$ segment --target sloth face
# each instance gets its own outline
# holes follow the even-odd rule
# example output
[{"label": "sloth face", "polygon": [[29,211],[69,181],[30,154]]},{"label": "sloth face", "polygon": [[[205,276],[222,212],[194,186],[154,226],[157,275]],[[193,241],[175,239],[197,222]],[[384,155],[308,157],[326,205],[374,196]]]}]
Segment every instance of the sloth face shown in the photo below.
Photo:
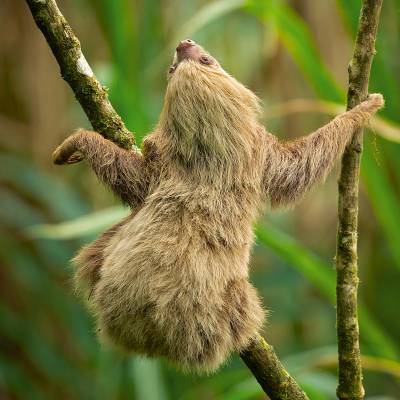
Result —
[{"label": "sloth face", "polygon": [[187,39],[180,42],[176,48],[176,52],[174,56],[173,63],[169,69],[169,75],[171,76],[175,71],[181,63],[189,60],[194,61],[202,65],[207,66],[211,68],[219,68],[219,63],[200,46],[190,39]]},{"label": "sloth face", "polygon": [[179,131],[180,137],[190,138],[201,133],[210,143],[218,137],[232,136],[234,131],[237,136],[245,136],[249,126],[256,122],[260,110],[257,96],[223,69],[216,60],[194,41],[187,39],[178,44],[168,78],[168,83],[164,103],[163,111],[160,121],[166,131]]}]

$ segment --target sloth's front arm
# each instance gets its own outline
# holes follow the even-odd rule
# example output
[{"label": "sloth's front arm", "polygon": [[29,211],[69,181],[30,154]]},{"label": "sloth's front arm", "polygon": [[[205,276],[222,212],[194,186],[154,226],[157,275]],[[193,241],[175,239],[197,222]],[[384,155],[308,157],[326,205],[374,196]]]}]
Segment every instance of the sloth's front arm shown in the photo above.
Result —
[{"label": "sloth's front arm", "polygon": [[133,150],[125,150],[95,132],[80,129],[65,140],[53,153],[53,161],[57,164],[65,164],[72,163],[82,158],[86,159],[100,180],[107,185],[126,203],[133,207],[140,205],[146,196],[148,187],[147,168],[145,158],[139,153]]},{"label": "sloth's front arm", "polygon": [[364,125],[372,115],[383,106],[384,102],[381,94],[372,94],[364,102],[334,119],[326,125],[309,135],[290,142],[280,143],[274,135],[267,133],[266,139],[267,155],[265,164],[263,185],[272,207],[276,207],[293,204],[298,199],[315,184],[325,179],[337,160],[342,154],[354,131]]}]

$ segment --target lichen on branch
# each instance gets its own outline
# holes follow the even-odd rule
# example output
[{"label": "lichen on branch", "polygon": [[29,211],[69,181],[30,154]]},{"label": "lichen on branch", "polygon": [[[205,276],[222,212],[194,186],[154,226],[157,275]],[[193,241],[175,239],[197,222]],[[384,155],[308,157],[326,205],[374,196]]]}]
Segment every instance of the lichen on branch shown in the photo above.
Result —
[{"label": "lichen on branch", "polygon": [[125,149],[131,149],[135,144],[134,136],[128,129],[109,101],[106,90],[98,81],[86,60],[82,52],[80,43],[70,26],[60,11],[54,0],[26,0],[36,24],[42,32],[48,43],[60,67],[62,77],[70,86],[92,125],[93,129]]},{"label": "lichen on branch", "polygon": [[261,336],[257,336],[243,352],[241,352],[240,356],[256,378],[260,385],[272,400],[307,400],[308,398],[304,392],[286,370],[277,357],[272,346],[267,343]]},{"label": "lichen on branch", "polygon": [[[357,309],[358,272],[357,259],[357,234],[359,177],[362,148],[362,129],[355,132],[343,155],[338,187],[339,191],[337,243],[336,256],[337,283],[336,287],[337,303],[337,329],[339,365],[338,369],[339,381],[337,392],[338,399],[359,400],[364,399],[364,389],[362,383],[362,372],[359,339],[359,333]],[[363,0],[353,57],[349,65],[349,84],[347,100],[347,109],[351,109],[367,97],[370,71],[375,48],[375,42],[378,26],[382,0]]]}]

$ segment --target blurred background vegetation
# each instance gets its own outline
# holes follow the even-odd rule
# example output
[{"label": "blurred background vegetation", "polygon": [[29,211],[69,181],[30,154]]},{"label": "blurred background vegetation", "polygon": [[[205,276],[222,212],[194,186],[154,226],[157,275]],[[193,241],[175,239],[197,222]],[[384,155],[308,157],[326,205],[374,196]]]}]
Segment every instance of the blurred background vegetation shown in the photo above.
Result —
[{"label": "blurred background vegetation", "polygon": [[[97,344],[91,317],[73,293],[69,260],[79,247],[127,212],[97,180],[85,163],[62,168],[51,165],[50,153],[77,126],[90,126],[70,90],[60,77],[58,67],[40,32],[35,25],[24,1],[2,0],[0,4],[0,184],[0,399],[217,399],[236,400],[265,398],[255,380],[236,355],[220,372],[210,377],[183,376],[162,361],[125,357]],[[99,79],[108,87],[111,100],[130,128],[140,138],[154,126],[161,108],[166,84],[166,73],[177,41],[191,36],[217,57],[224,68],[255,91],[263,99],[264,121],[270,130],[287,139],[307,133],[324,123],[344,105],[347,80],[347,64],[350,59],[361,0],[231,1],[175,0],[59,0],[59,6],[80,38],[84,52]],[[337,195],[337,170],[324,186],[308,196],[293,210],[267,214],[257,225],[258,241],[253,254],[251,277],[271,313],[264,333],[290,371],[308,392],[311,399],[335,399],[336,365],[333,255],[335,250]],[[400,27],[400,0],[385,0],[369,91],[383,92],[387,107],[371,125],[373,129],[366,134],[362,170],[359,239],[361,341],[368,399],[400,399],[400,144]]]}]

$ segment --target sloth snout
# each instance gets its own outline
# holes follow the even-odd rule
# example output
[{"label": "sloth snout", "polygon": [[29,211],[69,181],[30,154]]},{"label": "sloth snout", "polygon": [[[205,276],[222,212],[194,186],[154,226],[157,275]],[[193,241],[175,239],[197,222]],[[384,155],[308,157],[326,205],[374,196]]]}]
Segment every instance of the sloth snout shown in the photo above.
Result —
[{"label": "sloth snout", "polygon": [[187,39],[182,41],[181,41],[176,48],[176,51],[179,52],[183,50],[185,50],[195,45],[196,44],[193,40],[189,39]]}]

